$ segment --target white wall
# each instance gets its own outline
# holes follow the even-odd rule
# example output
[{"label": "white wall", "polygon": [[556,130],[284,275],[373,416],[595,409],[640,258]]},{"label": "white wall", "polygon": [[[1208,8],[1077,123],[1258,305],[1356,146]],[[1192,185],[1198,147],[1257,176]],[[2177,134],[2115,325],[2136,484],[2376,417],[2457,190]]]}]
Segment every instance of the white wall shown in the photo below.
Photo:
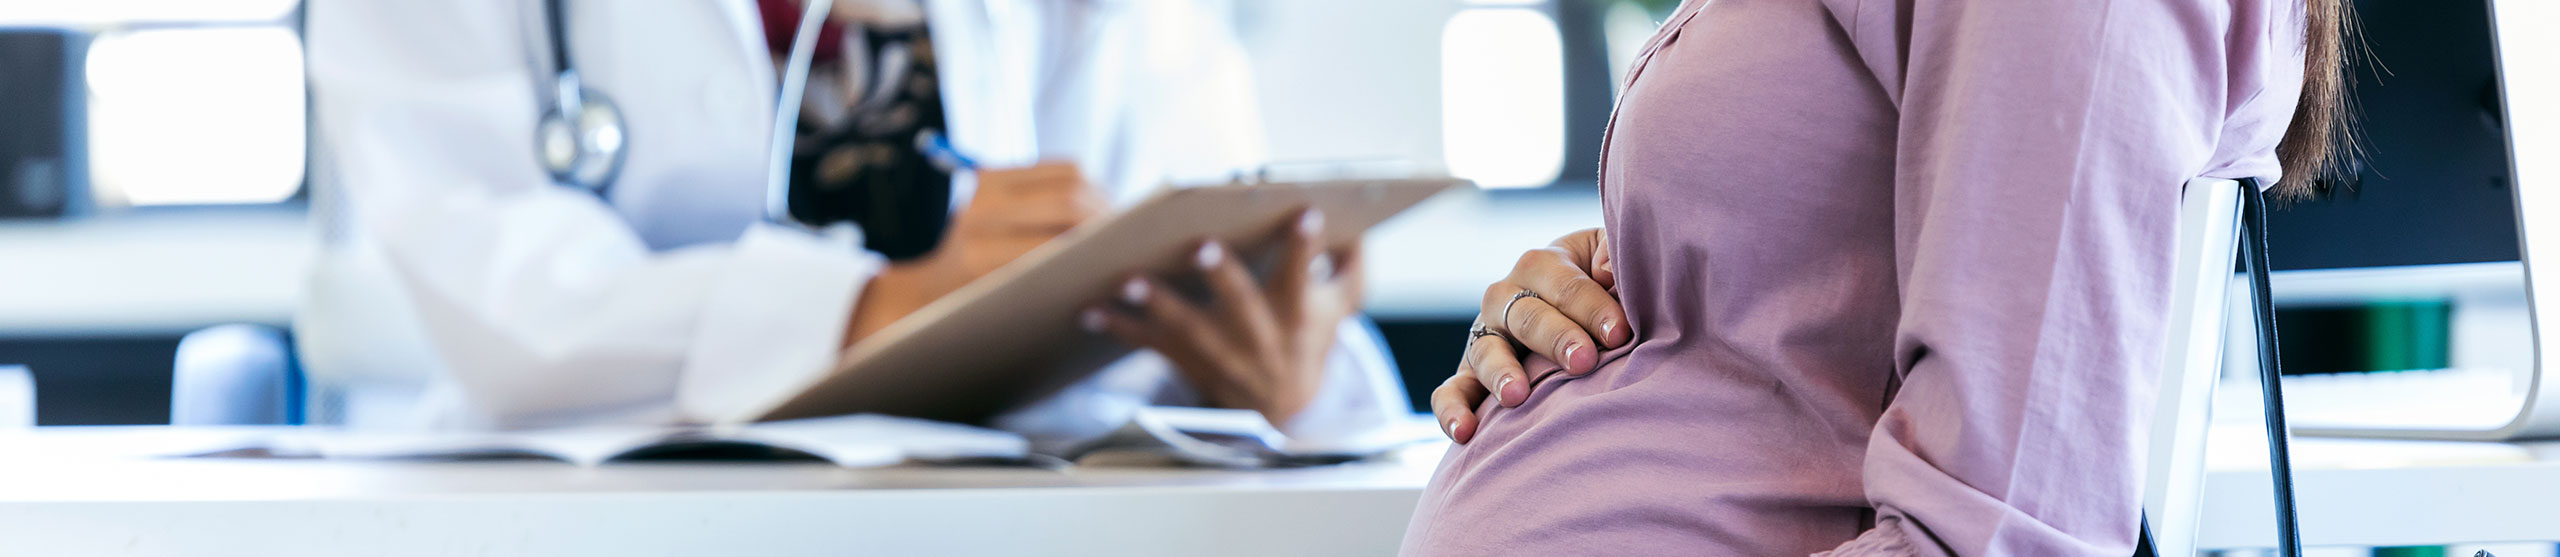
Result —
[{"label": "white wall", "polygon": [[1455,0],[1237,0],[1241,33],[1253,59],[1274,163],[1384,159],[1414,162],[1436,169],[1441,158],[1439,65],[1441,28],[1458,7]]},{"label": "white wall", "polygon": [[[1235,0],[1243,41],[1253,58],[1273,162],[1279,164],[1336,161],[1392,161],[1413,163],[1406,171],[1443,171],[1440,51],[1443,26],[1460,9],[1457,0]],[[1442,196],[1378,227],[1369,237],[1366,251],[1368,312],[1382,319],[1465,319],[1473,315],[1483,287],[1504,274],[1519,255],[1573,230],[1600,225],[1600,211],[1595,194],[1494,195],[1458,193]]]}]

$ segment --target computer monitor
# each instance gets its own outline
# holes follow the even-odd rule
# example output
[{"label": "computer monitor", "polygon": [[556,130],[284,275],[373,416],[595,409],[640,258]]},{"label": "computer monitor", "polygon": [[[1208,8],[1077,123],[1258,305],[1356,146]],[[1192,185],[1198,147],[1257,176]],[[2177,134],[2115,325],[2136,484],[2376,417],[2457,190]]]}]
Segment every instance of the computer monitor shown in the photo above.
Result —
[{"label": "computer monitor", "polygon": [[2271,266],[2277,270],[2330,269],[2511,261],[2519,260],[2514,193],[2488,2],[2484,0],[2359,0],[2354,3],[2363,27],[2349,47],[2370,53],[2351,69],[2362,153],[2348,178],[2325,183],[2319,198],[2275,205],[2268,217]]},{"label": "computer monitor", "polygon": [[[2547,358],[2560,356],[2560,324],[2560,303],[2560,164],[2560,65],[2549,62],[2560,47],[2560,4],[2542,0],[2358,0],[2362,42],[2373,62],[2357,73],[2362,135],[2368,148],[2352,182],[2333,185],[2326,198],[2294,204],[2270,215],[2270,255],[2279,274],[2275,291],[2280,303],[2311,304],[2438,299],[2451,303],[2454,315],[2447,324],[2453,368],[2513,371],[2492,378],[2490,395],[2441,395],[2479,415],[2438,421],[2423,419],[2329,422],[2292,411],[2298,432],[2313,435],[2492,440],[2560,436],[2560,381],[2546,381]],[[2352,414],[2385,415],[2394,399],[2421,398],[2405,389],[2363,400]],[[2321,346],[2294,331],[2283,331],[2285,343],[2330,351],[2364,348],[2347,342]],[[2288,405],[2317,399],[2288,378]]]}]

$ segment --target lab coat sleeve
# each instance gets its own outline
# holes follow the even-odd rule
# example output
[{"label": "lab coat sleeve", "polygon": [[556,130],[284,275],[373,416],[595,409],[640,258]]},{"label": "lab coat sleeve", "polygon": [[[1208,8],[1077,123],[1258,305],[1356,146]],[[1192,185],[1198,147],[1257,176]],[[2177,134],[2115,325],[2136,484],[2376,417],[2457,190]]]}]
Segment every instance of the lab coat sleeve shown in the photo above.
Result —
[{"label": "lab coat sleeve", "polygon": [[[2250,102],[2282,103],[2276,113],[2291,113],[2292,88],[2260,96],[2262,79],[2299,81],[2300,58],[2263,67],[2247,61],[2270,49],[2269,37],[2300,33],[2300,23],[2270,26],[2267,2],[2035,1],[1916,2],[1836,1],[1832,6],[1900,112],[1895,173],[1895,243],[1902,303],[1895,343],[1897,385],[1870,437],[1862,477],[1876,524],[1830,555],[2126,555],[2137,540],[2148,419],[2161,354],[2181,184],[2213,168],[2230,108]],[[2272,140],[2250,150],[2270,153]]]},{"label": "lab coat sleeve", "polygon": [[1392,426],[1409,419],[1413,413],[1397,367],[1390,361],[1383,341],[1366,317],[1352,317],[1339,324],[1337,338],[1329,356],[1322,385],[1308,405],[1279,428],[1291,438],[1292,449],[1321,452],[1337,449],[1353,450],[1370,445],[1376,436],[1392,433]]},{"label": "lab coat sleeve", "polygon": [[[576,423],[591,415],[651,415],[684,422],[732,421],[824,370],[834,360],[857,290],[878,267],[877,261],[795,232],[758,227],[733,244],[652,254],[614,213],[588,195],[554,187],[498,194],[456,183],[447,194],[423,196],[365,226],[389,259],[455,382],[479,417],[501,427]],[[671,415],[648,410],[671,407]]]},{"label": "lab coat sleeve", "polygon": [[[593,194],[549,185],[533,161],[534,91],[518,3],[314,1],[305,9],[318,147],[330,167],[315,201],[335,243],[361,244],[366,250],[328,249],[322,253],[378,252],[387,262],[395,296],[413,309],[434,355],[466,403],[465,424],[515,427],[621,421],[714,421],[736,418],[754,404],[825,370],[835,357],[858,290],[881,265],[875,257],[798,232],[756,226],[734,243],[653,252],[621,215]],[[713,183],[732,176],[692,176]]]}]

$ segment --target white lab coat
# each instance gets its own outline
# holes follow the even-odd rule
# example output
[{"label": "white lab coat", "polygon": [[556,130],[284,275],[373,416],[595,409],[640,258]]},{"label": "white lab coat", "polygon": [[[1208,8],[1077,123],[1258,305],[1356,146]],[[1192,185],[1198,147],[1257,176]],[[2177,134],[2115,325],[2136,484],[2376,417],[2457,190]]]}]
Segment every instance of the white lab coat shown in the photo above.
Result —
[{"label": "white lab coat", "polygon": [[[359,427],[476,428],[625,423],[698,423],[730,420],[830,366],[860,287],[884,265],[840,228],[832,238],[762,223],[767,139],[777,78],[751,3],[744,0],[586,0],[570,4],[570,46],[588,85],[619,103],[629,128],[628,160],[607,198],[550,184],[534,162],[533,131],[548,46],[535,0],[311,0],[306,7],[306,36],[316,118],[315,211],[326,238],[295,326],[320,418]],[[952,140],[993,166],[1072,158],[1123,204],[1162,183],[1215,179],[1259,164],[1262,148],[1245,61],[1217,0],[927,0]],[[1406,414],[1404,394],[1373,335],[1346,322],[1320,397],[1282,430],[1300,437],[1356,436]],[[1191,399],[1160,358],[1144,353],[999,423],[1047,437],[1091,434],[1119,424],[1138,405]]]}]

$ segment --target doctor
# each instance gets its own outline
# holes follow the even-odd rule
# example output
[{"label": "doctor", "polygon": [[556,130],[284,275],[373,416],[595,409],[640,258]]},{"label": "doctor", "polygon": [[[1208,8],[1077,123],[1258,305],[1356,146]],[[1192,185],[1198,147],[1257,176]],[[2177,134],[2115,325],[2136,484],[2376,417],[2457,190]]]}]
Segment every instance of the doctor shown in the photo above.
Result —
[{"label": "doctor", "polygon": [[[767,23],[749,0],[566,1],[558,35],[587,90],[609,96],[623,117],[625,153],[610,183],[592,189],[561,184],[539,164],[534,129],[557,75],[542,0],[422,2],[311,0],[305,10],[315,120],[314,212],[326,238],[295,326],[320,421],[389,428],[483,428],[712,422],[736,418],[829,367],[846,344],[1114,203],[1127,204],[1162,183],[1213,181],[1259,165],[1262,148],[1245,59],[1220,0],[839,0],[834,13],[851,28],[915,26],[922,19],[950,140],[989,170],[956,172],[951,183],[957,212],[935,251],[895,263],[866,250],[850,225],[813,233],[765,220],[767,148],[781,64],[766,42]],[[1001,426],[1039,436],[1080,437],[1118,426],[1138,405],[1210,403],[1259,410],[1298,439],[1354,436],[1406,414],[1403,392],[1374,337],[1358,319],[1304,319],[1279,332],[1257,324],[1215,323],[1211,328],[1271,338],[1222,346],[1262,349],[1176,366],[1146,351],[1049,400],[998,420]],[[1329,316],[1356,314],[1356,273],[1285,284],[1270,299],[1331,301],[1339,309],[1290,313]],[[803,119],[860,99],[812,93]],[[849,70],[812,81],[856,92],[867,89]],[[1148,343],[1182,355],[1203,353],[1177,339]],[[1220,298],[1221,309],[1269,303]],[[1116,315],[1115,331],[1145,329]]]}]

